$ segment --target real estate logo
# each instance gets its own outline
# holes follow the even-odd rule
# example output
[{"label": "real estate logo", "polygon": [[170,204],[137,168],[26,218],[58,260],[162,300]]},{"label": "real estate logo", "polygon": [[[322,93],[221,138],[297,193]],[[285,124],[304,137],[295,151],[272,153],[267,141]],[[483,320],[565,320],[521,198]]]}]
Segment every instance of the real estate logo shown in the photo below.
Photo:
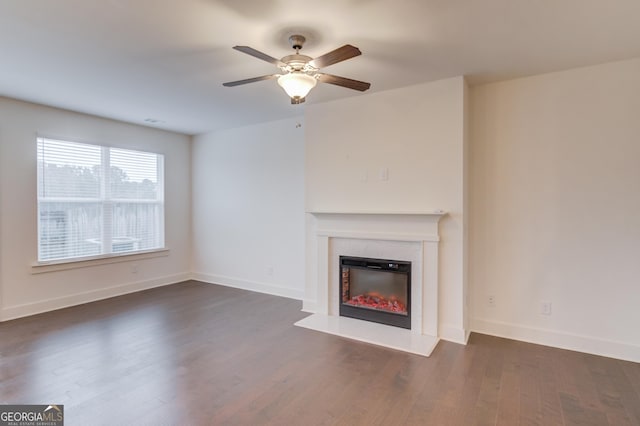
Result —
[{"label": "real estate logo", "polygon": [[0,405],[0,426],[64,426],[64,405],[48,405]]}]

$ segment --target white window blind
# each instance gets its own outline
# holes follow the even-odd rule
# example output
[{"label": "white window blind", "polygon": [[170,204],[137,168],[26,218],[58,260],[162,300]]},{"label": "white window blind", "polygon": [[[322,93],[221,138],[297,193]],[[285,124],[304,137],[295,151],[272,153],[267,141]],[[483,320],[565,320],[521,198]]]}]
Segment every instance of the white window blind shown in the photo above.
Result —
[{"label": "white window blind", "polygon": [[159,154],[121,149],[43,138],[37,138],[38,182],[38,260],[42,262],[83,258],[164,248],[164,157]]}]

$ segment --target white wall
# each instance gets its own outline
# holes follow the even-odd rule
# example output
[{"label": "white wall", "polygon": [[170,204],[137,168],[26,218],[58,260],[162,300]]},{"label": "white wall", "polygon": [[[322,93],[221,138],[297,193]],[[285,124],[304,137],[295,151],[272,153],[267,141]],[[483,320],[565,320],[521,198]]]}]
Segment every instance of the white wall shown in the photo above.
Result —
[{"label": "white wall", "polygon": [[195,137],[193,147],[193,191],[194,195],[193,242],[194,250],[193,265],[194,279],[295,298],[302,299],[304,283],[304,120],[296,118],[211,133]]},{"label": "white wall", "polygon": [[[352,97],[330,102],[308,106],[305,115],[306,127],[305,136],[306,210],[343,212],[428,211],[441,208],[449,213],[440,223],[440,336],[446,339],[461,342],[467,340],[464,326],[463,209],[464,103],[465,81],[461,77],[398,89]],[[310,305],[314,304],[313,246],[307,243],[308,262],[306,298]],[[381,180],[379,173],[382,168],[388,169],[388,180]],[[311,239],[311,219],[309,219],[307,240]]]},{"label": "white wall", "polygon": [[[472,89],[471,236],[471,286],[473,294],[473,329],[482,332],[582,351],[640,361],[640,191],[640,59],[636,59],[480,86]],[[540,301],[552,301],[552,314],[548,317],[540,314]],[[488,295],[495,295],[495,307],[488,307]]]},{"label": "white wall", "polygon": [[[188,278],[190,253],[189,236],[191,211],[190,206],[190,138],[185,136],[4,98],[0,98],[0,212],[0,284],[1,306],[0,319],[8,319],[151,287],[180,281]],[[53,272],[33,274],[32,265],[37,259],[36,140],[36,133],[70,140],[108,144],[113,146],[158,152],[165,155],[166,178],[165,195],[166,200],[165,213],[166,244],[170,251],[167,257],[146,259]],[[138,268],[137,274],[130,271],[134,261]]]}]

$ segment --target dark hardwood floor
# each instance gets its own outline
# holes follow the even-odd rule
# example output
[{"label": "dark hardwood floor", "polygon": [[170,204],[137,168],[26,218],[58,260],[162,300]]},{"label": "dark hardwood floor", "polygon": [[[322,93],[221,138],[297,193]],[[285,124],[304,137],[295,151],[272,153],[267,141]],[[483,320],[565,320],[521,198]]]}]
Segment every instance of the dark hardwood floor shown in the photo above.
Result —
[{"label": "dark hardwood floor", "polygon": [[17,320],[0,323],[0,403],[65,404],[66,425],[124,424],[357,425],[475,425],[640,425],[640,364],[606,358],[481,335],[473,334],[467,347],[442,341],[429,359],[292,326],[294,322],[304,317],[298,301],[191,281]]}]

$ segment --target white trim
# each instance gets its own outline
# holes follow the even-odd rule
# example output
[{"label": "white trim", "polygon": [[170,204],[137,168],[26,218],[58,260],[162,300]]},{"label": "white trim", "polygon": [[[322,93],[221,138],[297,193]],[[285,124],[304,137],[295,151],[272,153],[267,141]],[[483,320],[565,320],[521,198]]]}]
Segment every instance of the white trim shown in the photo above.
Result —
[{"label": "white trim", "polygon": [[621,342],[602,339],[591,336],[582,335],[503,322],[476,318],[472,322],[472,331],[475,332],[537,344],[581,352],[635,362],[640,362],[640,346]]},{"label": "white trim", "polygon": [[317,313],[317,304],[315,300],[303,299],[303,305],[301,311],[304,312],[313,314]]},{"label": "white trim", "polygon": [[284,287],[268,283],[256,282],[238,278],[206,273],[195,272],[191,274],[191,279],[207,283],[257,292],[299,300],[303,300],[303,290]]},{"label": "white trim", "polygon": [[150,280],[139,281],[108,288],[99,289],[81,293],[21,305],[5,307],[0,311],[0,321],[5,321],[38,314],[110,298],[149,289],[186,281],[190,279],[190,273],[183,273],[173,275],[155,278]]},{"label": "white trim", "polygon": [[439,328],[439,337],[443,340],[464,345],[467,344],[470,333],[462,328],[449,324],[441,324]]},{"label": "white trim", "polygon": [[139,251],[128,253],[122,253],[107,255],[102,255],[94,257],[89,257],[81,259],[53,261],[47,262],[36,262],[31,265],[31,274],[37,274],[82,268],[116,263],[141,260],[169,256],[169,248],[158,249],[143,251]]},{"label": "white trim", "polygon": [[315,215],[399,215],[406,216],[410,215],[427,216],[443,216],[447,214],[444,210],[434,209],[435,210],[415,211],[309,211],[305,212],[307,213]]},{"label": "white trim", "polygon": [[436,242],[440,241],[439,236],[435,235],[399,233],[366,232],[332,230],[328,229],[321,229],[317,231],[317,236],[322,237],[348,238],[357,239],[367,239],[393,241],[408,241],[412,242],[421,241]]}]

